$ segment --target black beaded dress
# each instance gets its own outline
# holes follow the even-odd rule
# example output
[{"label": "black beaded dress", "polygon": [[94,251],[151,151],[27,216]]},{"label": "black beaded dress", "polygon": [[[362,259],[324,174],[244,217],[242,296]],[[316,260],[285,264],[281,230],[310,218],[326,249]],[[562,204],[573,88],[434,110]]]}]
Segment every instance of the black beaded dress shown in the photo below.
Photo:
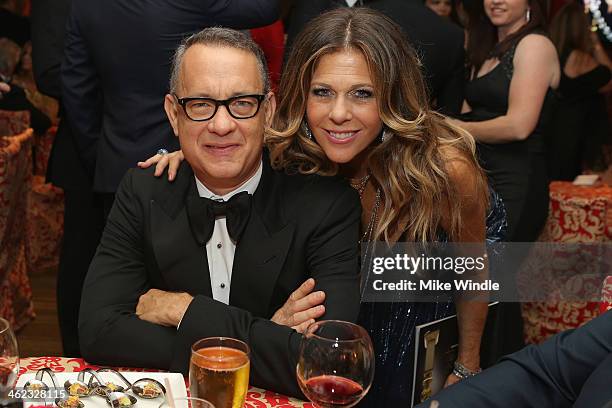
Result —
[{"label": "black beaded dress", "polygon": [[[376,362],[374,382],[369,392],[358,406],[363,407],[407,407],[411,406],[414,358],[414,350],[413,345],[416,326],[443,318],[456,313],[453,302],[429,303],[398,302],[392,303],[376,302],[378,303],[361,303],[359,322],[368,332],[373,342]],[[490,195],[490,204],[486,222],[486,237],[487,243],[499,242],[503,240],[507,230],[506,215],[501,199],[492,189]],[[439,237],[440,242],[448,241],[442,232]]]}]

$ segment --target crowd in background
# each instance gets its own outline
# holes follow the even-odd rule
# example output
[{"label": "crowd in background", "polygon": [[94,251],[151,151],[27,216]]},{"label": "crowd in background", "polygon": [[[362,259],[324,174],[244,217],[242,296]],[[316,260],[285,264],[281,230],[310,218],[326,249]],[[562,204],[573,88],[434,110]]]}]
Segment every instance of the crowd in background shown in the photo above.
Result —
[{"label": "crowd in background", "polygon": [[[228,7],[203,6],[191,1],[180,7],[144,1],[126,5],[119,1],[34,0],[29,11],[22,1],[0,0],[0,79],[11,88],[1,95],[0,110],[29,110],[33,130],[40,135],[53,125],[60,125],[48,167],[48,180],[65,190],[65,231],[58,275],[58,311],[65,355],[80,356],[77,326],[81,288],[124,173],[161,149],[179,150],[163,107],[174,50],[184,37],[208,26],[220,25],[248,32],[264,51],[270,72],[271,88],[280,95],[276,137],[269,138],[273,158],[281,162],[308,150],[309,129],[299,128],[296,141],[288,142],[278,135],[290,128],[295,101],[287,99],[296,80],[313,74],[302,70],[310,61],[293,48],[308,43],[301,35],[322,12],[342,7],[368,7],[386,14],[400,27],[416,51],[415,59],[408,51],[406,72],[418,66],[412,79],[423,75],[422,123],[441,134],[425,135],[433,140],[466,136],[457,129],[467,130],[472,137],[457,149],[468,152],[473,143],[487,182],[477,193],[488,203],[486,239],[514,242],[536,242],[548,215],[549,181],[572,179],[584,172],[605,170],[609,165],[610,134],[608,96],[612,88],[612,65],[605,41],[592,26],[583,4],[570,1],[554,14],[538,0],[424,0],[317,0],[280,2],[259,0]],[[521,316],[515,303],[500,308],[497,355],[517,351],[523,344]],[[374,308],[361,323],[374,333],[390,318]],[[376,212],[381,192],[365,189],[359,191],[364,209]],[[404,230],[398,235],[408,240],[438,239],[437,232]],[[448,315],[454,310],[422,310],[428,321]],[[393,382],[393,361],[387,361],[385,385]],[[376,239],[385,239],[396,230],[374,229]],[[381,158],[373,177],[383,178],[385,161]],[[391,187],[382,200],[397,203]],[[357,172],[354,181],[368,183],[369,176]],[[308,169],[325,173],[325,161]],[[496,220],[503,212],[507,224],[502,230]],[[442,153],[422,151],[439,161]],[[409,310],[391,310],[394,315],[414,313]],[[449,232],[460,215],[452,213]],[[404,213],[419,218],[414,206]],[[382,214],[396,223],[388,207]],[[474,181],[482,175],[474,170]],[[366,227],[370,218],[364,211]],[[443,182],[452,183],[452,174]]]}]

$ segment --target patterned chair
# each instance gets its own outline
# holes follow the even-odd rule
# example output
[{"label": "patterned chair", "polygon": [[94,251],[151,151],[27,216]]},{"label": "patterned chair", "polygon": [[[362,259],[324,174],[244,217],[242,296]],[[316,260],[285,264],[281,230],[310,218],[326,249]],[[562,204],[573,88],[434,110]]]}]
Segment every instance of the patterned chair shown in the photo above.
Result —
[{"label": "patterned chair", "polygon": [[31,171],[32,165],[32,130],[30,129],[12,137],[0,138],[0,315],[9,321],[15,330],[19,330],[34,317],[32,294],[27,272],[24,226],[27,214],[27,206],[32,177]]},{"label": "patterned chair", "polygon": [[30,120],[30,113],[27,111],[10,111],[0,110],[0,136],[4,136],[15,135],[19,134],[23,132],[29,128]]},{"label": "patterned chair", "polygon": [[[58,267],[63,231],[63,191],[45,182],[45,175],[52,144],[57,129],[53,126],[43,135],[33,137],[33,154],[34,166],[29,168],[34,172],[29,193],[27,217],[24,231],[26,235],[25,247],[28,273],[33,274],[54,269]],[[8,136],[22,132],[29,127],[30,114],[26,111],[0,111],[0,136]]]},{"label": "patterned chair", "polygon": [[[606,185],[592,186],[576,186],[569,182],[554,181],[550,185],[550,197],[549,216],[539,241],[565,243],[609,243],[612,239],[612,187]],[[601,303],[584,301],[577,302],[551,301],[549,302],[531,302],[522,304],[522,313],[525,325],[525,342],[530,343],[540,343],[556,333],[569,329],[578,327],[600,314]],[[602,282],[590,282],[586,279],[580,284],[585,285],[593,284],[598,285]],[[612,285],[609,280],[607,285]]]}]

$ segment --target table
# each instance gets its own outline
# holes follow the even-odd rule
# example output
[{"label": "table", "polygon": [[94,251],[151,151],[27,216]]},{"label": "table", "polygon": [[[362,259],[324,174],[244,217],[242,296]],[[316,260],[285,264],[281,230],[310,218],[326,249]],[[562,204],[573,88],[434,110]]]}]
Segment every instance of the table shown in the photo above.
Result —
[{"label": "table", "polygon": [[[549,216],[539,241],[566,243],[583,243],[608,242],[612,241],[612,187],[605,183],[594,186],[576,186],[570,182],[556,181],[550,184],[550,193]],[[597,316],[607,306],[593,302],[531,302],[522,304],[522,312],[525,325],[525,342],[530,343],[539,343],[558,332],[578,327]],[[604,293],[610,289],[604,289]]]},{"label": "table", "polygon": [[[22,358],[20,362],[20,374],[27,372],[34,372],[41,368],[49,368],[56,372],[78,372],[86,368],[91,368],[96,369],[100,366],[90,365],[80,358],[56,357],[30,357],[28,358]],[[244,408],[262,408],[266,407],[281,408],[314,408],[314,404],[308,403],[273,392],[250,386]],[[144,369],[136,368],[118,368],[118,370],[125,371],[144,371]]]}]

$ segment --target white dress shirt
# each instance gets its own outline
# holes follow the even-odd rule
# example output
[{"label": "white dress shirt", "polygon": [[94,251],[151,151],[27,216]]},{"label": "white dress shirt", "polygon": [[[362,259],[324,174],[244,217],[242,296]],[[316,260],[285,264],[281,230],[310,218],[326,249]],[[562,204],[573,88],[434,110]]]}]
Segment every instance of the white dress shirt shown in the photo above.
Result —
[{"label": "white dress shirt", "polygon": [[[217,217],[211,239],[207,242],[206,248],[213,299],[229,305],[231,279],[232,271],[236,245],[231,239],[228,232],[226,224],[226,217]],[[199,196],[219,201],[226,201],[236,194],[245,191],[252,195],[256,190],[261,178],[262,172],[262,164],[260,163],[259,167],[255,174],[239,187],[231,192],[221,196],[217,195],[212,192],[196,177],[196,183]]]},{"label": "white dress shirt", "polygon": [[358,0],[346,0],[346,4],[347,2],[348,7],[352,7],[356,4]]}]

